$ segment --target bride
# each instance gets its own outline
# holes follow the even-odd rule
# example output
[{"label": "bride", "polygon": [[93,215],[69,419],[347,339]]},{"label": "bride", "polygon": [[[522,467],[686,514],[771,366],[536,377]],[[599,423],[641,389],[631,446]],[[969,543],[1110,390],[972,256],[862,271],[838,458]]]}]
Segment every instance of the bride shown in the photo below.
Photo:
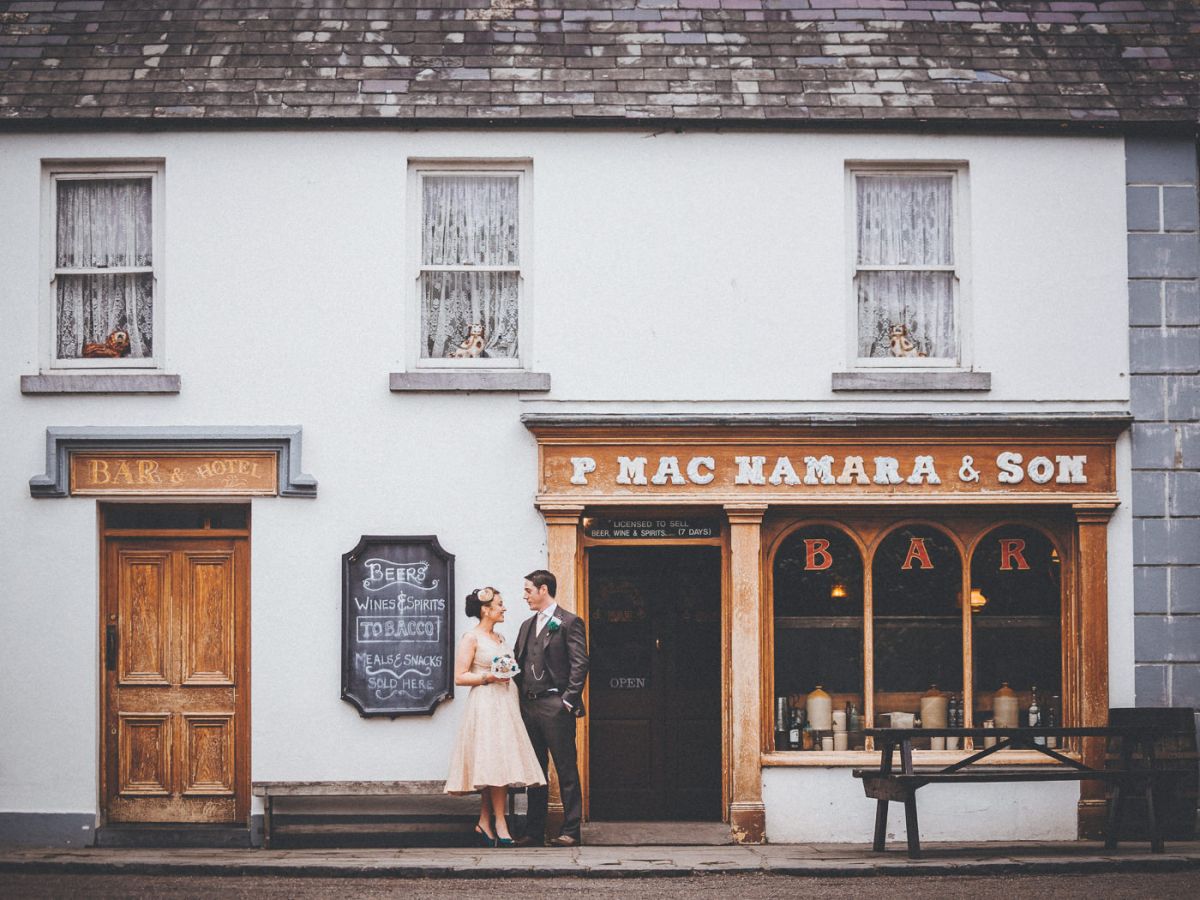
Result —
[{"label": "bride", "polygon": [[505,620],[504,600],[495,588],[486,587],[474,590],[466,599],[466,615],[479,619],[479,623],[461,637],[455,657],[455,685],[471,687],[456,744],[452,752],[445,792],[453,794],[481,793],[481,810],[475,830],[484,846],[514,846],[505,815],[508,788],[546,784],[520,714],[518,692],[511,679],[516,667],[503,636],[495,632],[495,625]]}]

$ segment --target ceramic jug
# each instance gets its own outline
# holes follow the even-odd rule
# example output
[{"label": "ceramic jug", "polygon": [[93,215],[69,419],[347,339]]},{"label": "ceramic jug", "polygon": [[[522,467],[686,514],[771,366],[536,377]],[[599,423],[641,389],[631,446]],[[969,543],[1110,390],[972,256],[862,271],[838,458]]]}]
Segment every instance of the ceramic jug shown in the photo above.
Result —
[{"label": "ceramic jug", "polygon": [[818,685],[808,696],[806,702],[806,708],[808,720],[812,728],[818,730],[828,730],[832,728],[832,703],[831,696],[823,690],[822,686]]},{"label": "ceramic jug", "polygon": [[993,700],[993,716],[996,728],[1016,728],[1019,724],[1019,705],[1017,696],[1005,681],[1000,689],[995,692]]}]

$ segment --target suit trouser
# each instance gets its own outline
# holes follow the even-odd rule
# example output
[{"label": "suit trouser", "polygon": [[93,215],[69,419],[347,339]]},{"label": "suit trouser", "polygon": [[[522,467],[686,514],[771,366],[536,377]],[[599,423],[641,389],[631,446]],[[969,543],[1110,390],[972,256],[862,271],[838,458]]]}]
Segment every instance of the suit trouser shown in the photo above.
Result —
[{"label": "suit trouser", "polygon": [[[535,700],[521,699],[520,705],[522,717],[537,759],[548,782],[548,756],[553,758],[558,777],[564,810],[562,833],[579,839],[582,814],[582,798],[575,741],[576,731],[576,718],[563,706],[561,695],[553,694]],[[544,837],[548,803],[548,786],[529,787],[527,792],[528,808],[526,834],[536,839]]]}]

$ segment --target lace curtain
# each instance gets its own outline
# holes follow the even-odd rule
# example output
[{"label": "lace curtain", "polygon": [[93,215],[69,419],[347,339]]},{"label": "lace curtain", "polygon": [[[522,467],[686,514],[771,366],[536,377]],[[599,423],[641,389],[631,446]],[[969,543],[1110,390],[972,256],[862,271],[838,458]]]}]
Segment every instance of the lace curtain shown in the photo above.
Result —
[{"label": "lace curtain", "polygon": [[858,266],[915,266],[919,270],[859,271],[855,279],[859,316],[859,353],[860,357],[925,356],[932,358],[957,358],[954,312],[954,273],[949,271],[919,271],[922,266],[953,266],[953,182],[949,176],[861,176],[856,179],[857,205]]},{"label": "lace curtain", "polygon": [[153,356],[153,274],[149,272],[114,274],[65,274],[61,270],[83,268],[147,268],[153,266],[152,247],[151,186],[150,179],[63,180],[57,181],[56,278],[57,328],[57,357],[64,359],[81,358],[85,342],[103,343],[113,331],[127,331],[130,339],[130,358],[141,358]]},{"label": "lace curtain", "polygon": [[[450,357],[475,325],[482,326],[483,358],[514,358],[518,356],[519,284],[518,180],[513,176],[431,176],[423,179],[422,266],[455,266],[459,271],[423,271],[421,275],[421,352],[426,359]],[[476,266],[510,267],[512,271],[471,271]]]}]

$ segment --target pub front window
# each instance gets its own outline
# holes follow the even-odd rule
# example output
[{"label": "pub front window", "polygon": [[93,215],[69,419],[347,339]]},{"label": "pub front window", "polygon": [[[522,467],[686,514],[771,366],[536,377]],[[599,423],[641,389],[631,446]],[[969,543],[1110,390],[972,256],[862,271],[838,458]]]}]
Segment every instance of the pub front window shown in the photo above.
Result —
[{"label": "pub front window", "polygon": [[[1042,724],[1062,724],[1065,660],[1062,538],[1032,525],[991,521],[977,514],[950,515],[935,521],[911,521],[865,513],[848,516],[837,524],[810,522],[781,525],[771,556],[770,580],[773,632],[774,749],[779,750],[863,750],[862,728],[1004,724],[1013,715],[1027,725],[1031,706]],[[927,749],[966,749],[934,739],[916,744]]]},{"label": "pub front window", "polygon": [[962,692],[963,654],[961,599],[962,571],[961,556],[950,536],[926,524],[901,527],[886,536],[875,551],[872,565],[874,606],[873,611],[875,643],[874,676],[876,719],[882,713],[889,713],[889,720],[918,712],[922,695],[932,690],[957,693]]},{"label": "pub front window", "polygon": [[860,730],[852,720],[863,707],[863,631],[864,585],[862,556],[855,542],[842,530],[828,525],[812,525],[789,534],[775,556],[773,578],[775,589],[775,673],[776,695],[786,700],[776,708],[778,742],[792,749],[819,749],[821,736],[805,725],[820,726],[822,721],[808,722],[807,699],[818,691],[829,694],[830,730],[833,710],[845,713],[847,734],[837,743],[861,744]]},{"label": "pub front window", "polygon": [[1033,704],[1036,690],[1039,709],[1045,723],[1061,724],[1062,657],[1061,622],[1061,559],[1053,543],[1039,530],[1019,525],[1005,525],[990,532],[977,544],[972,557],[972,619],[974,642],[973,658],[976,719],[995,721],[994,694],[1006,686],[1016,694],[1019,707],[1026,710]]}]

